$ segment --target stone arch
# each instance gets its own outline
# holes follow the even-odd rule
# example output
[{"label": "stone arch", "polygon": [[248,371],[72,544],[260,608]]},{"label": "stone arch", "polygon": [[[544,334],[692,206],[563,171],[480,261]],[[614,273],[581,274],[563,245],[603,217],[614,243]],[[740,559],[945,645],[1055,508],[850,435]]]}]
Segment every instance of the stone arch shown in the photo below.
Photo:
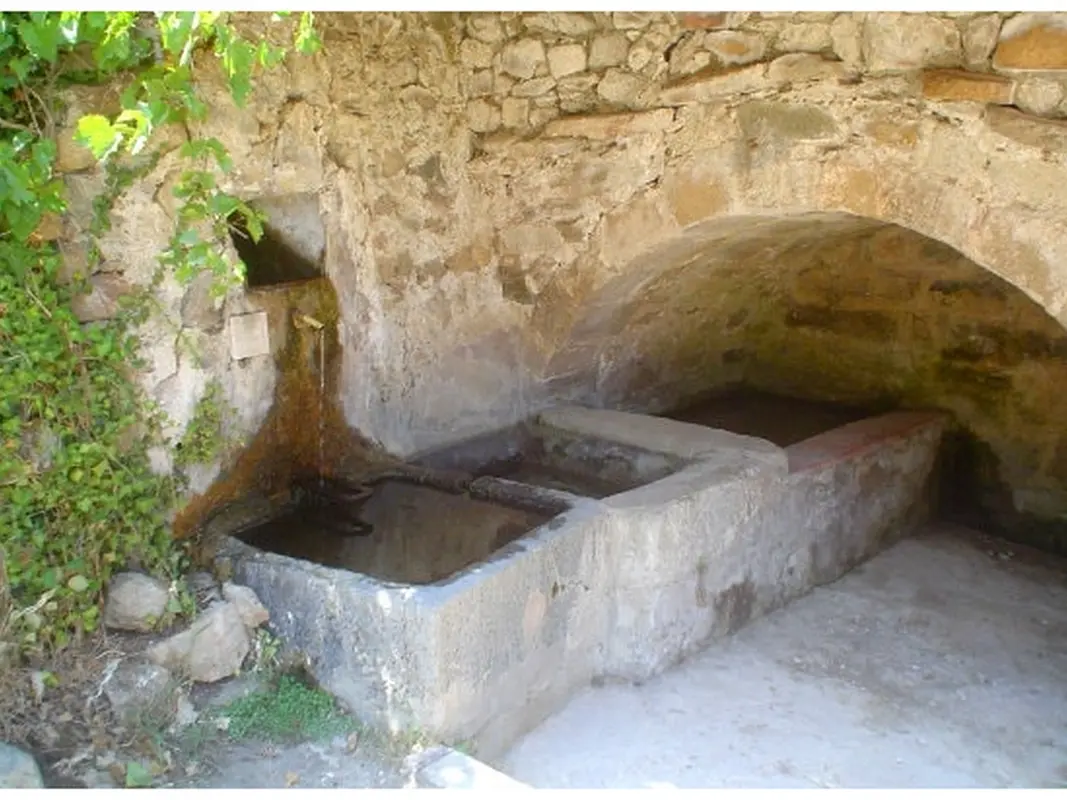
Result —
[{"label": "stone arch", "polygon": [[[594,232],[581,286],[572,288],[564,325],[554,309],[552,339],[544,350],[545,378],[556,389],[588,365],[588,334],[632,286],[643,285],[690,253],[731,241],[740,245],[767,226],[783,229],[831,220],[850,229],[852,221],[898,226],[950,247],[1027,296],[1062,325],[1067,326],[1067,200],[1057,188],[1067,184],[1067,162],[1058,151],[1060,129],[992,105],[979,114],[944,118],[900,103],[878,104],[848,118],[804,92],[788,102],[739,99],[736,105],[686,106],[668,114],[666,109],[563,120],[546,129],[547,140],[584,139],[588,152],[610,146],[642,153],[664,165],[651,182],[605,212]],[[579,153],[570,164],[571,170],[589,161]],[[807,228],[815,237],[832,228]]]},{"label": "stone arch", "polygon": [[[1067,504],[1067,438],[1057,421],[1067,417],[1067,330],[1040,301],[1056,281],[1051,265],[1036,256],[1021,265],[1019,236],[1001,241],[970,235],[966,215],[984,213],[975,200],[964,206],[960,224],[929,215],[920,231],[897,221],[918,219],[914,200],[896,214],[892,193],[870,203],[877,216],[852,213],[845,202],[815,210],[798,204],[767,214],[761,203],[776,200],[763,186],[754,195],[736,194],[717,211],[684,227],[676,224],[630,261],[613,267],[607,247],[608,278],[585,298],[566,337],[548,362],[545,378],[555,397],[592,405],[660,412],[710,390],[742,385],[809,399],[841,402],[872,407],[937,407],[949,410],[989,457],[983,468],[995,471],[982,489],[1006,528],[1044,528],[1045,534],[1021,533],[1056,548]],[[630,234],[640,229],[634,219],[671,219],[669,175],[661,187],[618,212]],[[974,252],[994,260],[992,267],[971,257]]]},{"label": "stone arch", "polygon": [[[610,275],[625,273],[655,258],[654,249],[700,233],[709,226],[728,225],[731,218],[846,214],[898,225],[950,246],[1028,295],[1051,315],[1067,326],[1067,205],[1053,188],[1067,183],[1067,164],[1040,148],[1005,147],[1002,138],[972,126],[940,131],[928,121],[905,130],[917,140],[905,151],[868,138],[842,151],[758,145],[736,129],[720,140],[703,142],[699,151],[682,162],[667,165],[651,189],[638,193],[606,215],[600,231],[599,256]],[[979,154],[963,163],[939,163],[943,154],[971,150]],[[1008,152],[994,173],[989,157],[980,165],[984,152]]]}]

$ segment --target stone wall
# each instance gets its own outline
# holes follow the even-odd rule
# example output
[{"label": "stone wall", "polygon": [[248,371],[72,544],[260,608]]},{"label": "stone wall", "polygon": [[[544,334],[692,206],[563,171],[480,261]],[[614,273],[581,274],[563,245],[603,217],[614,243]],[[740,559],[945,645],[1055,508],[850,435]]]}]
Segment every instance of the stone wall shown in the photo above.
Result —
[{"label": "stone wall", "polygon": [[[881,383],[930,385],[898,393],[952,408],[995,447],[1018,506],[1052,518],[1067,511],[1061,467],[1067,436],[1055,426],[1063,356],[1056,343],[1033,356],[1024,330],[1057,342],[1051,321],[1067,324],[1067,78],[1065,14],[729,13],[322,14],[325,51],[261,78],[246,110],[230,108],[217,75],[204,67],[199,78],[216,113],[195,132],[219,137],[234,155],[229,187],[248,199],[271,202],[281,228],[290,195],[318,198],[325,272],[337,289],[340,402],[348,424],[396,454],[409,454],[515,421],[558,402],[652,408],[746,375],[769,386],[797,385],[797,364],[826,367],[816,354],[841,346],[841,357],[809,393],[838,395],[843,364],[873,393],[883,391],[872,371],[905,369],[902,343],[881,352],[871,333],[897,334],[911,314],[937,320],[929,333],[902,333],[925,348],[928,361]],[[169,281],[159,292],[173,325],[146,329],[151,365],[144,380],[182,429],[207,375],[218,375],[241,412],[238,431],[251,434],[264,420],[277,366],[270,354],[235,359],[226,335],[229,316],[262,307],[255,292],[236,293],[217,306]],[[796,264],[825,245],[834,270],[845,270],[850,246],[894,224],[942,243],[1001,280],[1004,300],[985,334],[988,366],[941,354],[981,316],[976,304],[933,290],[935,262],[952,273],[948,254],[918,268],[914,296],[882,277],[857,278],[852,289],[880,293],[865,317],[852,300],[803,300],[819,290]],[[142,282],[169,233],[174,150],[121,202],[104,243],[105,269],[93,278],[99,308],[126,283]],[[61,148],[62,166],[83,195],[100,179],[69,140]],[[199,366],[175,351],[175,324],[216,357]],[[871,276],[887,252],[873,244],[863,272]],[[107,98],[81,95],[72,111],[105,105]],[[241,23],[266,36],[265,16],[247,15]],[[695,265],[682,287],[672,283],[686,263]],[[700,285],[700,272],[716,272],[715,282]]]}]

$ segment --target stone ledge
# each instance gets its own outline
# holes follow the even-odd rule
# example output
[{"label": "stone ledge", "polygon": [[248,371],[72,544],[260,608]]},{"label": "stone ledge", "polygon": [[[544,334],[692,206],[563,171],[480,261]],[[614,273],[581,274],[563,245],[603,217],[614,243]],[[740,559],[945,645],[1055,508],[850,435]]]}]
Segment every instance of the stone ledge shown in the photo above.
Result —
[{"label": "stone ledge", "polygon": [[1014,97],[1016,84],[1014,80],[1002,76],[969,72],[961,70],[926,70],[921,75],[923,96],[929,100],[988,103],[998,105],[1012,105]]},{"label": "stone ledge", "polygon": [[442,746],[427,750],[421,759],[416,771],[416,781],[419,788],[505,791],[533,789],[528,785],[520,782],[467,755],[448,747]]},{"label": "stone ledge", "polygon": [[893,412],[844,425],[797,443],[786,448],[790,471],[795,472],[818,469],[837,461],[842,461],[868,452],[891,440],[905,438],[920,428],[933,427],[940,429],[945,425],[947,418],[942,412]]},{"label": "stone ledge", "polygon": [[542,137],[553,138],[614,139],[637,134],[663,131],[673,123],[674,115],[670,109],[661,108],[649,111],[602,114],[585,114],[560,117],[548,123],[542,133]]},{"label": "stone ledge", "polygon": [[659,94],[658,103],[668,106],[680,106],[703,103],[737,93],[754,91],[771,87],[767,80],[767,66],[764,62],[724,71],[719,69],[702,71],[664,87]]},{"label": "stone ledge", "polygon": [[767,78],[774,86],[824,80],[843,80],[851,73],[843,62],[829,59],[815,53],[790,53],[779,57],[768,63]]},{"label": "stone ledge", "polygon": [[538,420],[544,425],[572,433],[579,433],[649,451],[669,454],[685,459],[697,459],[722,451],[736,452],[774,467],[784,466],[785,461],[783,449],[763,439],[663,418],[619,411],[571,407],[552,409],[541,413]]},{"label": "stone ledge", "polygon": [[1013,109],[990,104],[986,108],[984,119],[987,126],[993,132],[1027,146],[1036,148],[1061,151],[1067,149],[1067,121],[1049,119],[1035,116]]},{"label": "stone ledge", "polygon": [[768,62],[761,62],[724,70],[718,67],[709,68],[667,84],[662,88],[657,99],[658,105],[674,107],[709,102],[733,95],[764,90],[777,90],[789,84],[828,80],[845,80],[850,72],[843,63],[810,53],[790,53]]}]

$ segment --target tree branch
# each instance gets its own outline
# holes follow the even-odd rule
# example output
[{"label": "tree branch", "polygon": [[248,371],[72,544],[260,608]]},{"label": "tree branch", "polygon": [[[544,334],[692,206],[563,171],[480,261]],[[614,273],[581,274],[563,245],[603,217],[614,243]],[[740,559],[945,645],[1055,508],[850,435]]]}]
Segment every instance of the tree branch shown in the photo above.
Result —
[{"label": "tree branch", "polygon": [[0,128],[12,130],[22,131],[30,133],[37,133],[30,127],[20,123],[12,122],[6,119],[0,118]]}]

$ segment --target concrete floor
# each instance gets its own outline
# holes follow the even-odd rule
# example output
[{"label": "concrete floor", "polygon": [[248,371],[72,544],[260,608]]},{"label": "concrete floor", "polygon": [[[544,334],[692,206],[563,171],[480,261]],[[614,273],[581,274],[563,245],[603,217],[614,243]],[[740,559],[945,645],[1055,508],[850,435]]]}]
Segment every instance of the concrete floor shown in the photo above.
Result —
[{"label": "concrete floor", "polygon": [[642,686],[612,685],[589,689],[518,743],[494,766],[536,788],[781,787],[915,788],[1067,786],[1067,563],[941,524],[899,544],[837,581],[762,619]]}]

